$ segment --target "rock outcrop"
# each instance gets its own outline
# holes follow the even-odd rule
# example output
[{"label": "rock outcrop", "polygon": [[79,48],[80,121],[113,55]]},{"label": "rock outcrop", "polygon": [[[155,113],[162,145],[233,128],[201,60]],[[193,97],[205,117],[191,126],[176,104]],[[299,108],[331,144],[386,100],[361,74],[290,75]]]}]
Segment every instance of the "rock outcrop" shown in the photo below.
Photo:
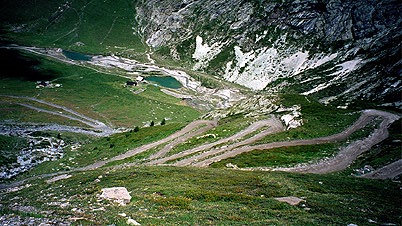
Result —
[{"label": "rock outcrop", "polygon": [[362,100],[372,100],[391,105],[401,106],[400,98],[394,97],[402,91],[400,80],[402,72],[401,48],[402,32],[402,3],[397,0],[298,0],[268,1],[222,0],[212,1],[172,0],[166,1],[152,0],[136,4],[137,20],[145,42],[163,57],[181,62],[185,65],[191,65],[192,69],[205,71],[255,90],[267,90],[271,92],[293,90],[305,95],[314,95],[320,98],[323,103],[338,102],[345,104]]}]

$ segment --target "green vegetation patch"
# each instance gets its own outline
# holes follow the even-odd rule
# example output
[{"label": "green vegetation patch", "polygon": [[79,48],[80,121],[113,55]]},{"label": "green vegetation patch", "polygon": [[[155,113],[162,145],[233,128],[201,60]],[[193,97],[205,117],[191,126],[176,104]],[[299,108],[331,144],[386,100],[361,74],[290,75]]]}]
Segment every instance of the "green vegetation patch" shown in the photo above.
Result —
[{"label": "green vegetation patch", "polygon": [[[96,72],[93,70],[73,65],[68,65],[43,58],[34,56],[39,61],[32,66],[27,66],[38,73],[43,73],[43,71],[51,71],[54,76],[51,81],[55,83],[63,84],[60,88],[35,88],[36,84],[34,79],[27,80],[18,77],[19,71],[11,71],[9,76],[6,77],[0,76],[2,87],[0,94],[9,95],[26,96],[33,97],[66,107],[92,118],[108,123],[116,127],[131,127],[140,126],[152,120],[160,121],[164,118],[171,122],[188,122],[193,120],[198,117],[200,113],[190,107],[184,105],[181,100],[167,95],[163,93],[156,87],[149,86],[146,91],[138,95],[133,93],[128,89],[123,88],[127,79],[120,77]],[[28,54],[23,53],[16,56],[27,61],[31,61],[34,57]],[[41,115],[48,115],[44,113]]]},{"label": "green vegetation patch", "polygon": [[[162,139],[177,131],[183,127],[184,124],[172,123],[161,126],[157,126],[142,128],[137,132],[131,130],[128,132],[116,134],[107,137],[89,140],[78,149],[73,151],[68,149],[63,158],[56,161],[48,162],[39,165],[35,168],[21,176],[26,177],[32,175],[45,173],[49,173],[57,171],[67,171],[76,168],[89,165],[97,161],[106,160],[140,146],[149,143]],[[145,156],[139,155],[132,158],[130,160],[142,159]],[[66,135],[66,139],[70,138]],[[62,133],[62,139],[64,136]],[[115,165],[116,163],[111,164]]]},{"label": "green vegetation patch", "polygon": [[15,137],[0,135],[0,166],[4,166],[8,164],[13,163],[17,161],[17,157],[21,149],[22,149],[28,146],[28,143],[26,139],[18,137]]},{"label": "green vegetation patch", "polygon": [[[168,167],[134,167],[113,171],[100,170],[76,173],[70,178],[49,184],[39,180],[34,182],[32,186],[16,192],[4,194],[0,198],[4,208],[18,200],[19,205],[36,207],[40,211],[52,211],[53,216],[67,219],[71,217],[82,218],[78,223],[103,225],[114,224],[122,225],[129,217],[144,225],[335,225],[342,225],[346,223],[353,223],[359,225],[366,225],[369,219],[380,224],[390,223],[399,224],[401,215],[400,202],[401,196],[399,185],[391,182],[362,179],[337,174],[327,175],[310,175],[275,172],[246,172],[233,170]],[[128,205],[122,206],[97,198],[103,188],[125,186],[132,197]],[[296,196],[306,200],[295,206],[278,202],[275,197]],[[50,203],[68,203],[65,209]],[[93,211],[102,207],[105,211]],[[124,212],[128,217],[119,216]]]},{"label": "green vegetation patch", "polygon": [[280,103],[287,107],[290,107],[294,105],[300,105],[302,114],[303,124],[302,126],[272,135],[268,136],[257,143],[260,144],[278,141],[302,139],[308,139],[332,135],[342,131],[353,124],[360,116],[360,112],[349,110],[339,109],[333,106],[325,106],[313,98],[294,94],[283,94],[281,97]]},{"label": "green vegetation patch", "polygon": [[324,157],[329,157],[338,151],[339,144],[322,144],[320,145],[313,145],[301,146],[287,147],[277,148],[266,150],[257,150],[241,154],[237,156],[230,158],[222,160],[219,162],[212,164],[212,167],[225,167],[227,163],[231,163],[243,168],[246,167],[266,167],[289,166],[293,166],[301,163],[305,163],[323,158]]},{"label": "green vegetation patch", "polygon": [[110,1],[90,1],[82,0],[65,2],[67,1],[50,2],[41,0],[33,2],[17,0],[15,1],[3,1],[0,11],[1,26],[4,31],[2,35],[3,39],[26,45],[45,46],[56,46],[66,49],[70,49],[85,53],[112,53],[129,50],[134,53],[144,53],[146,48],[140,37],[135,30],[136,25],[135,16],[136,16],[134,2],[126,0]]}]

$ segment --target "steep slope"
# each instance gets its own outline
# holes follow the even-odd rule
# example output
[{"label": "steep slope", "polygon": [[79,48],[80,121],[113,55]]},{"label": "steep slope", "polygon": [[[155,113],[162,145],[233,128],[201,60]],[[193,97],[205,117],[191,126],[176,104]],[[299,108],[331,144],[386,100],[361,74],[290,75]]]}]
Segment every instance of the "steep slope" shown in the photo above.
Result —
[{"label": "steep slope", "polygon": [[337,0],[271,1],[222,0],[218,1],[203,0],[197,1],[163,1],[153,0],[140,2],[136,7],[138,24],[147,44],[163,57],[180,62],[185,66],[213,74],[255,90],[266,90],[270,92],[293,91],[307,95],[316,95],[325,103],[339,99],[345,104],[359,100],[371,100],[384,103],[391,102],[401,107],[400,97],[401,87],[400,83],[401,65],[402,3],[396,0],[346,1]]},{"label": "steep slope", "polygon": [[105,1],[97,1],[77,0],[71,1],[61,0],[48,2],[44,0],[30,1],[19,0],[13,1],[4,0],[0,7],[0,40],[15,43],[22,45],[56,47],[71,49],[86,53],[107,54],[109,55],[118,52],[126,56],[135,57],[140,53],[144,53],[147,47],[142,43],[140,35],[136,33],[136,27],[134,1],[129,0]]},{"label": "steep slope", "polygon": [[61,1],[49,3],[42,1],[29,2],[17,0],[18,1],[4,1],[0,10],[1,40],[26,45],[55,46],[90,53],[117,54],[146,62],[150,53],[160,63],[173,65],[204,72],[247,87],[256,90],[266,90],[270,92],[294,92],[318,97],[323,103],[334,102],[341,105],[369,100],[379,104],[401,107],[400,97],[402,89],[400,81],[402,70],[401,50],[402,18],[402,3],[397,0],[297,0],[271,0],[267,1],[255,0],[166,0],[132,1],[128,0],[110,1]]}]

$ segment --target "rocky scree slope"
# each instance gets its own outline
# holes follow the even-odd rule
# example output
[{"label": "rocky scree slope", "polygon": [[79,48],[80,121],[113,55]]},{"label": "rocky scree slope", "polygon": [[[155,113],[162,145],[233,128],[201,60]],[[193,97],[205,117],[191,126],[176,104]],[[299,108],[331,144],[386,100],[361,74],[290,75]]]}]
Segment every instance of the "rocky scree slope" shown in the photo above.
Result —
[{"label": "rocky scree slope", "polygon": [[191,69],[204,71],[255,90],[265,90],[272,92],[294,91],[306,95],[314,95],[324,103],[333,102],[344,105],[363,100],[371,100],[378,104],[402,107],[400,96],[402,90],[401,86],[402,62],[401,58],[402,10],[402,2],[397,0],[272,0],[267,1],[257,0],[152,0],[137,2],[136,9],[137,31],[155,54],[169,61],[173,61]]}]

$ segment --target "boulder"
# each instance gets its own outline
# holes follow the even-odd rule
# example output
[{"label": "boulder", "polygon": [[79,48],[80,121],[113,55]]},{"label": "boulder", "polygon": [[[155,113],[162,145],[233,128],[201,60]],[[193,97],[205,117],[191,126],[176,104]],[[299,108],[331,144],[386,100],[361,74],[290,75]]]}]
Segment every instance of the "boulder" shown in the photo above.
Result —
[{"label": "boulder", "polygon": [[129,225],[133,225],[140,226],[141,224],[134,220],[130,218],[129,218],[126,223]]},{"label": "boulder", "polygon": [[100,191],[102,191],[102,194],[99,196],[100,198],[116,202],[117,203],[124,206],[125,205],[129,203],[131,199],[131,197],[129,193],[125,187],[114,187],[110,188],[104,188]]},{"label": "boulder", "polygon": [[304,202],[305,200],[302,199],[297,197],[291,196],[287,197],[283,197],[275,198],[277,201],[281,202],[285,202],[293,206],[295,206],[299,204],[300,202]]}]

